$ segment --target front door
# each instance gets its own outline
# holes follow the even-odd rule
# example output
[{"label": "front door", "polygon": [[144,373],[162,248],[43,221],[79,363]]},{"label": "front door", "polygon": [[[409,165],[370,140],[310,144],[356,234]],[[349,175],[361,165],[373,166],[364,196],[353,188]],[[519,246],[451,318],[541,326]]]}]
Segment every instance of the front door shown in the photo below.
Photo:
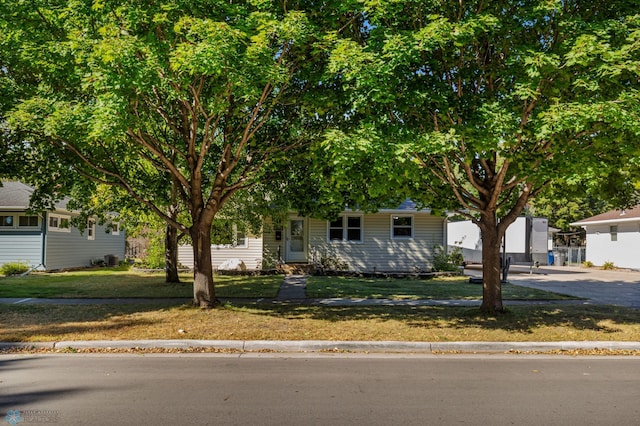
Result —
[{"label": "front door", "polygon": [[301,218],[290,218],[287,230],[286,253],[286,262],[307,262],[307,246],[305,224],[305,220]]}]

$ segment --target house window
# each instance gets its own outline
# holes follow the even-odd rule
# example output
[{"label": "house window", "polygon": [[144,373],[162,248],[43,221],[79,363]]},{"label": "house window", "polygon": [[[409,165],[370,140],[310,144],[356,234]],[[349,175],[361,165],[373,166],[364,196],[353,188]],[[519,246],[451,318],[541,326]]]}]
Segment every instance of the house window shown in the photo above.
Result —
[{"label": "house window", "polygon": [[95,235],[96,225],[95,220],[89,220],[87,224],[87,239],[90,240],[95,240]]},{"label": "house window", "polygon": [[392,230],[391,235],[392,239],[409,239],[413,238],[413,216],[392,216]]},{"label": "house window", "polygon": [[343,217],[339,217],[339,218],[333,221],[329,222],[329,241],[342,241],[344,233],[344,228]]},{"label": "house window", "polygon": [[111,223],[110,226],[111,234],[114,235],[118,235],[120,234],[120,230],[119,223]]},{"label": "house window", "polygon": [[610,240],[613,241],[617,241],[618,233],[618,226],[616,225],[612,225],[614,226],[610,226]]},{"label": "house window", "polygon": [[223,219],[214,221],[211,232],[211,244],[215,246],[228,247],[247,247],[248,243],[246,233],[243,227],[228,220]]},{"label": "house window", "polygon": [[348,216],[347,218],[346,241],[362,241],[362,217],[358,216]]},{"label": "house window", "polygon": [[56,215],[50,215],[49,218],[48,227],[50,231],[59,232],[71,232],[70,225],[70,219],[68,216]]},{"label": "house window", "polygon": [[236,224],[233,225],[235,237],[234,245],[240,247],[247,247],[248,243],[246,233],[242,227],[240,227]]},{"label": "house window", "polygon": [[3,228],[13,228],[14,220],[13,216],[5,215],[0,215],[0,227]]},{"label": "house window", "polygon": [[19,227],[22,228],[38,228],[39,226],[39,218],[38,216],[26,215],[22,215],[20,216],[19,217]]},{"label": "house window", "polygon": [[343,216],[329,223],[328,237],[329,241],[340,241],[361,242],[363,241],[362,234],[362,216]]}]

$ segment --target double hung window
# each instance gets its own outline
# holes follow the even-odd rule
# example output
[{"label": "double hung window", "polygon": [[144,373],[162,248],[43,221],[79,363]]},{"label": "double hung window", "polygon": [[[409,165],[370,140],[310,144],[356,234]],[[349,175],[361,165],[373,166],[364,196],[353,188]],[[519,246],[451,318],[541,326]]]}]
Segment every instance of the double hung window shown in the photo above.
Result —
[{"label": "double hung window", "polygon": [[329,222],[328,237],[329,241],[336,242],[340,241],[357,242],[363,242],[363,223],[362,216],[356,215],[344,215],[346,216],[341,216],[335,220]]},{"label": "double hung window", "polygon": [[412,239],[414,235],[413,220],[413,216],[406,215],[402,216],[398,215],[394,215],[391,219],[392,220],[391,229],[392,227],[391,236],[392,239]]}]

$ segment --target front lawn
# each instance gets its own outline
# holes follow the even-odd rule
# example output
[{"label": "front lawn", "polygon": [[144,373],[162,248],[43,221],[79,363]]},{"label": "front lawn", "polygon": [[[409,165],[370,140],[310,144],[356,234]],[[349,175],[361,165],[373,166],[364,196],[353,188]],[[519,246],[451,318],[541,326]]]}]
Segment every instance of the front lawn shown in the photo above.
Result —
[{"label": "front lawn", "polygon": [[[414,300],[419,299],[431,299],[435,300],[458,299],[476,300],[482,298],[482,286],[478,284],[470,284],[467,277],[446,277],[427,280],[411,279],[332,277],[323,277],[315,276],[309,278],[307,284],[307,296],[311,298],[370,298],[377,299],[381,298]],[[510,300],[553,300],[576,299],[572,297],[530,288],[506,284],[502,284],[503,299]]]},{"label": "front lawn", "polygon": [[640,318],[637,310],[611,306],[575,305],[557,305],[511,306],[507,314],[487,317],[476,308],[421,306],[414,307],[400,306],[340,307],[260,304],[230,305],[208,310],[160,302],[156,304],[117,305],[0,305],[0,341],[124,340],[152,339],[251,340],[291,340],[412,341],[435,342],[460,341],[640,341]]},{"label": "front lawn", "polygon": [[[37,272],[23,277],[0,277],[0,297],[29,298],[191,298],[193,294],[192,284],[193,278],[191,274],[181,274],[181,284],[165,284],[163,273],[151,273],[132,271],[126,268],[98,268],[70,272],[50,273]],[[428,280],[339,277],[314,277],[308,277],[307,298],[381,298],[414,300],[419,299],[465,299],[470,300],[482,298],[482,285],[468,283],[468,279],[464,277],[448,277]],[[253,276],[238,276],[216,275],[214,279],[217,297],[228,298],[246,297],[251,298],[275,298],[283,279],[283,275]],[[553,300],[570,299],[570,297],[525,287],[503,284],[503,299],[508,300]]]},{"label": "front lawn", "polygon": [[[180,274],[181,284],[168,284],[164,282],[164,274],[131,271],[127,268],[98,268],[70,272],[50,273],[37,272],[23,277],[0,277],[0,297],[7,298],[168,298],[193,298],[193,278],[191,274]],[[214,280],[217,297],[233,297],[272,298],[276,296],[283,279],[282,275],[264,276],[237,276],[215,275]]]}]

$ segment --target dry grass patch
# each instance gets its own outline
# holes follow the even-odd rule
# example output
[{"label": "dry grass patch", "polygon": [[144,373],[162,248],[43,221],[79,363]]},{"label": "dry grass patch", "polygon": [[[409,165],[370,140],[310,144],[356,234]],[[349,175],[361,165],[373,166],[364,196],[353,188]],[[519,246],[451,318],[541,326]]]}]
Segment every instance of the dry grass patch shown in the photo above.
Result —
[{"label": "dry grass patch", "polygon": [[636,310],[605,306],[520,306],[511,308],[510,313],[494,317],[483,316],[476,308],[426,307],[338,307],[263,305],[228,306],[211,310],[202,310],[189,307],[155,304],[151,305],[99,305],[95,306],[9,305],[0,306],[0,341],[120,340],[137,339],[275,340],[363,340],[433,341],[554,341],[571,340],[640,341],[640,321]]}]

